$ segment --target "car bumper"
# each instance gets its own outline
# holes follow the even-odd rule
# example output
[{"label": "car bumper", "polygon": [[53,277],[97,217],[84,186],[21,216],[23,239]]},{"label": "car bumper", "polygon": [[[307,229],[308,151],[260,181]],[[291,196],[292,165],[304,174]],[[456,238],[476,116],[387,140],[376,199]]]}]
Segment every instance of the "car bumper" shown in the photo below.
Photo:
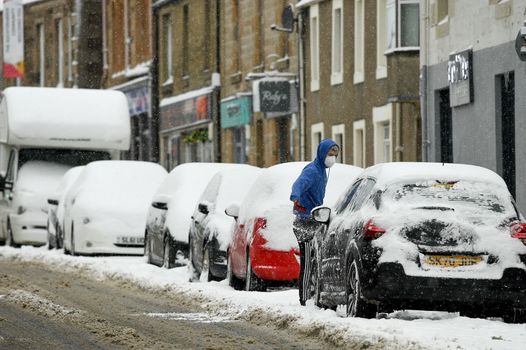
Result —
[{"label": "car bumper", "polygon": [[137,240],[139,239],[144,240],[144,234],[138,230],[132,230],[126,229],[120,230],[113,227],[106,229],[102,229],[91,226],[89,225],[76,226],[74,234],[75,244],[75,252],[83,254],[113,254],[136,255],[144,255],[144,242],[140,243],[135,242],[125,244],[119,241],[119,237],[133,237]]},{"label": "car bumper", "polygon": [[10,222],[13,235],[13,240],[18,244],[22,244],[43,245],[47,243],[47,214],[36,212],[27,212],[20,215],[10,215]]},{"label": "car bumper", "polygon": [[258,278],[268,281],[290,281],[298,279],[300,271],[299,258],[299,254],[296,254],[293,250],[289,251],[278,251],[266,249],[260,246],[252,246],[250,258],[251,256],[252,269]]},{"label": "car bumper", "polygon": [[362,294],[366,299],[401,308],[434,309],[439,308],[446,311],[458,311],[460,305],[480,305],[484,307],[498,307],[502,305],[519,308],[526,308],[526,271],[516,268],[505,269],[501,279],[476,279],[454,278],[424,277],[410,276],[406,275],[402,266],[396,263],[383,263],[378,266],[376,273],[365,273],[362,277]]}]

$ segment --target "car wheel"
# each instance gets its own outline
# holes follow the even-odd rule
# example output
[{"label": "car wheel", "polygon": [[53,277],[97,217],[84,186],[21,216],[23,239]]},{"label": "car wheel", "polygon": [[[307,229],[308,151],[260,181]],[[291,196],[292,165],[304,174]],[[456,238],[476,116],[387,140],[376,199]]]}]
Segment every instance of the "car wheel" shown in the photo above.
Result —
[{"label": "car wheel", "polygon": [[163,245],[164,249],[163,256],[163,262],[162,266],[163,268],[170,269],[174,267],[175,254],[173,249],[172,248],[171,239],[169,234],[166,234],[164,239],[164,243]]},{"label": "car wheel", "polygon": [[376,318],[376,305],[370,304],[362,299],[360,282],[359,273],[356,262],[357,261],[353,261],[348,268],[348,272],[346,292],[346,311],[347,317]]},{"label": "car wheel", "polygon": [[210,270],[210,248],[206,246],[203,250],[203,259],[201,271],[200,276],[200,281],[203,282],[209,282],[215,280],[214,276],[213,275]]},{"label": "car wheel", "polygon": [[74,228],[72,224],[71,230],[71,234],[70,249],[70,253],[72,256],[76,256],[77,254],[75,250],[75,245],[74,232]]},{"label": "car wheel", "polygon": [[236,290],[242,290],[244,286],[243,282],[241,279],[237,278],[233,272],[232,266],[232,262],[228,252],[227,253],[227,279],[229,286],[235,289]]},{"label": "car wheel", "polygon": [[10,246],[15,248],[21,246],[17,244],[16,244],[13,237],[13,233],[10,222],[8,222],[7,227],[7,232],[6,245]]},{"label": "car wheel", "polygon": [[252,269],[251,262],[250,253],[251,252],[247,251],[247,263],[245,283],[245,290],[248,291],[265,291],[266,287],[264,281],[257,277],[253,271]]},{"label": "car wheel", "polygon": [[144,241],[145,242],[144,249],[144,254],[146,258],[146,262],[149,264],[152,264],[151,247],[150,236],[149,236],[146,231]]}]

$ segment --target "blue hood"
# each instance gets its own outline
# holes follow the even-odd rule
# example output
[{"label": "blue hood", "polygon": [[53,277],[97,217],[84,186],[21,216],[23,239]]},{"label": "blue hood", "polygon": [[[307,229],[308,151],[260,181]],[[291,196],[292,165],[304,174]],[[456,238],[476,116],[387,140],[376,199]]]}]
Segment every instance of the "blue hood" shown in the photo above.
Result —
[{"label": "blue hood", "polygon": [[293,184],[290,199],[292,201],[299,201],[299,204],[307,210],[304,212],[300,212],[294,211],[294,214],[303,218],[308,218],[312,209],[323,204],[327,182],[327,177],[325,163],[325,159],[330,149],[337,144],[332,139],[324,139],[318,146],[316,156],[316,158],[303,169],[301,174]]}]

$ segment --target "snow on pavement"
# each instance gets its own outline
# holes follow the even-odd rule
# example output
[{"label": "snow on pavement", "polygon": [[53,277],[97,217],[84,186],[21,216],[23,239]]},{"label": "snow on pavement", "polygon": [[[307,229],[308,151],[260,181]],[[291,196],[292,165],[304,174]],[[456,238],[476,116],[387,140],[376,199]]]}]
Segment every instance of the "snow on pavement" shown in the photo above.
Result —
[{"label": "snow on pavement", "polygon": [[363,347],[398,349],[523,349],[526,343],[526,324],[506,324],[499,320],[472,319],[452,313],[407,311],[390,314],[388,318],[371,320],[343,317],[342,311],[321,310],[308,301],[306,308],[299,306],[296,289],[287,289],[268,292],[256,292],[234,291],[226,282],[194,283],[188,282],[187,267],[181,267],[169,270],[146,264],[144,257],[75,257],[64,255],[62,250],[48,251],[46,247],[37,248],[24,246],[20,249],[0,246],[0,258],[17,260],[17,261],[42,263],[64,271],[82,271],[97,279],[108,279],[128,281],[146,289],[161,291],[168,293],[182,293],[200,301],[212,320],[248,320],[252,322],[264,324],[270,322],[280,327],[289,327],[307,334],[314,334],[338,345],[353,344],[362,344]]}]

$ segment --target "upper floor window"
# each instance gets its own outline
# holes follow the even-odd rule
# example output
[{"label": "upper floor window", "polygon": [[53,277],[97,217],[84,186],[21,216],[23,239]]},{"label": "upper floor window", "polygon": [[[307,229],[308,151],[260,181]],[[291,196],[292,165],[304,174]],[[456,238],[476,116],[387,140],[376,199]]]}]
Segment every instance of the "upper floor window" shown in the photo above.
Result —
[{"label": "upper floor window", "polygon": [[56,44],[56,76],[58,81],[57,84],[58,87],[64,87],[64,42],[63,23],[63,19],[55,19],[55,33],[57,37]]},{"label": "upper floor window", "polygon": [[319,30],[319,12],[318,5],[314,5],[310,7],[310,18],[309,22],[310,26],[310,50],[311,58],[310,56],[311,74],[311,81],[310,85],[311,91],[315,91],[319,90]]},{"label": "upper floor window", "polygon": [[387,26],[387,50],[406,49],[419,49],[419,0],[387,0],[386,10]]},{"label": "upper floor window", "polygon": [[343,79],[343,7],[342,0],[333,0],[332,7],[333,5],[332,12],[332,66],[331,83],[333,85],[342,83]]},{"label": "upper floor window", "polygon": [[364,41],[365,27],[364,25],[365,21],[365,0],[355,0],[355,13],[354,20],[355,26],[354,37],[355,41],[354,46],[354,74],[353,79],[355,84],[360,83],[364,81],[364,71],[365,49]]},{"label": "upper floor window", "polygon": [[173,81],[173,63],[172,32],[172,23],[170,15],[164,15],[162,19],[162,24],[164,36],[164,45],[165,50],[164,55],[164,75],[165,83],[169,83]]}]

